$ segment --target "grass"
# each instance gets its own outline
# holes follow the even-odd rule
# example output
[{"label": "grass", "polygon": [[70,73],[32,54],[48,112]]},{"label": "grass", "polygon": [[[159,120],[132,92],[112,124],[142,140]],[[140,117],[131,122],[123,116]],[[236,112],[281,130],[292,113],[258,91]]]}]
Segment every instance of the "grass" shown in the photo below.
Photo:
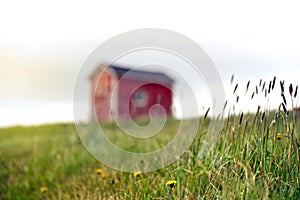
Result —
[{"label": "grass", "polygon": [[[198,159],[198,153],[209,124],[209,118],[201,118],[197,135],[191,146],[179,159],[169,166],[153,172],[136,175],[111,169],[103,165],[88,153],[79,138],[73,124],[57,124],[32,127],[16,127],[0,129],[0,153],[1,157],[0,170],[0,199],[292,199],[300,199],[300,165],[299,156],[300,152],[298,123],[295,119],[295,113],[291,112],[287,115],[281,108],[276,111],[260,110],[255,114],[228,115],[226,119],[218,140],[212,151],[203,159]],[[178,126],[179,122],[170,118],[161,132],[152,139],[151,145],[141,144],[141,140],[131,140],[130,137],[120,135],[118,128],[115,124],[104,124],[110,139],[119,144],[125,149],[140,152],[147,150],[154,150],[163,146],[170,138]]]},{"label": "grass", "polygon": [[[263,121],[258,117],[262,116],[244,115],[242,124],[236,123],[240,121],[237,116],[228,119],[217,143],[214,149],[205,160],[197,160],[197,140],[193,143],[192,147],[177,161],[170,166],[154,172],[142,174],[138,178],[129,173],[119,172],[103,166],[86,151],[77,135],[74,125],[68,124],[47,125],[38,127],[17,127],[0,130],[0,140],[1,168],[0,172],[1,188],[0,199],[110,199],[196,199],[277,199],[299,199],[299,146],[294,135],[293,139],[285,136],[276,139],[277,133],[287,132],[286,127],[285,115],[272,124],[273,114],[269,112]],[[168,180],[177,180],[176,185],[172,188],[165,185]],[[200,127],[198,137],[202,137],[206,129],[206,124]],[[99,168],[107,175],[106,179],[94,171]],[[49,188],[46,192],[39,192],[42,186]],[[115,132],[116,126],[111,125],[111,131]],[[173,126],[170,121],[166,126]],[[258,126],[251,126],[254,122]]]}]

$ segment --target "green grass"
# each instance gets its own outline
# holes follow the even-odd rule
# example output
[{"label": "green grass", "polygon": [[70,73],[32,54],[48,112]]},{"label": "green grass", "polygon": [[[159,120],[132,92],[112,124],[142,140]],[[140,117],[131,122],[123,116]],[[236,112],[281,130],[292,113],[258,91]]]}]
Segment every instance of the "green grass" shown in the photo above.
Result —
[{"label": "green grass", "polygon": [[[295,122],[292,116],[287,117],[281,112],[274,124],[274,112],[268,112],[262,121],[262,113],[244,115],[243,122],[239,125],[239,116],[230,116],[226,121],[219,138],[214,148],[206,158],[201,160],[197,158],[197,153],[207,129],[209,119],[201,119],[197,136],[192,145],[181,158],[168,167],[149,173],[144,173],[139,177],[135,177],[130,173],[121,172],[106,167],[100,163],[87,152],[80,140],[73,124],[57,124],[34,127],[17,127],[0,129],[0,153],[1,157],[0,178],[1,182],[0,189],[0,199],[300,199],[299,175],[300,171],[298,133]],[[150,149],[158,148],[170,139],[167,133],[174,131],[179,122],[174,120],[168,120],[164,129],[156,136]],[[128,138],[124,137],[122,142],[123,148],[133,149],[137,151],[143,146],[138,146],[140,141],[132,141]],[[116,124],[105,124],[112,140],[117,142],[116,138],[121,137]],[[283,136],[281,140],[273,139],[278,133],[291,134],[290,138]],[[165,185],[168,180],[176,180],[177,184],[172,188]],[[100,174],[94,173],[97,168],[102,169],[103,173],[107,174],[107,178],[102,178]],[[43,193],[39,191],[41,186],[46,186],[49,190]]]}]

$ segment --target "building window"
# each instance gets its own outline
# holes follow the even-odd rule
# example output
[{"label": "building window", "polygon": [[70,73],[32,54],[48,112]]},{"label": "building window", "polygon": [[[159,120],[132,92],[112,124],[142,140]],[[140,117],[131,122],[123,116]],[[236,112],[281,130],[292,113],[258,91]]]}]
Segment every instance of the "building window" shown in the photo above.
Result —
[{"label": "building window", "polygon": [[148,97],[146,91],[142,90],[138,90],[133,94],[132,101],[132,105],[138,107],[145,107],[147,104]]}]

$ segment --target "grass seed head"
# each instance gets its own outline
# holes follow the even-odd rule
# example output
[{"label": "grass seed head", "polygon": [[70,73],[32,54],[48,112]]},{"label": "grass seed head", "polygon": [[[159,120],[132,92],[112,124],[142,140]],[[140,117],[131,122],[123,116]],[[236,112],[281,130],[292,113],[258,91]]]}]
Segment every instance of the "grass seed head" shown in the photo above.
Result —
[{"label": "grass seed head", "polygon": [[276,76],[274,76],[272,84],[272,91],[274,89],[276,80]]},{"label": "grass seed head", "polygon": [[284,93],[284,81],[280,81],[281,93]]},{"label": "grass seed head", "polygon": [[293,94],[293,85],[291,83],[289,86],[289,91],[291,97]]},{"label": "grass seed head", "polygon": [[234,74],[232,74],[230,83],[232,84],[234,79]]},{"label": "grass seed head", "polygon": [[270,81],[269,84],[268,91],[268,95],[271,91],[272,85],[272,81]]},{"label": "grass seed head", "polygon": [[296,98],[297,97],[298,85],[297,85],[295,89],[294,98]]},{"label": "grass seed head", "polygon": [[262,88],[262,92],[264,90],[266,82],[264,81]]},{"label": "grass seed head", "polygon": [[234,95],[238,87],[238,82],[235,86],[233,93]]},{"label": "grass seed head", "polygon": [[265,117],[265,111],[264,113],[263,111],[261,120],[263,121]]},{"label": "grass seed head", "polygon": [[246,92],[244,93],[247,93],[249,88],[250,82],[250,80],[249,80],[246,87]]},{"label": "grass seed head", "polygon": [[205,120],[210,110],[210,107],[209,107],[206,112],[204,116],[204,118]]},{"label": "grass seed head", "polygon": [[261,87],[262,83],[262,79],[260,79],[259,83],[259,87]]},{"label": "grass seed head", "polygon": [[243,118],[243,112],[242,112],[240,117],[239,124],[240,126],[242,124]]},{"label": "grass seed head", "polygon": [[268,91],[269,90],[265,89],[265,99],[267,97]]},{"label": "grass seed head", "polygon": [[286,106],[287,104],[287,102],[285,97],[283,93],[281,95],[283,99],[283,102]]},{"label": "grass seed head", "polygon": [[224,111],[228,103],[228,101],[227,99],[224,105],[223,109]]},{"label": "grass seed head", "polygon": [[288,115],[288,112],[285,105],[282,103],[281,104],[285,114]]}]

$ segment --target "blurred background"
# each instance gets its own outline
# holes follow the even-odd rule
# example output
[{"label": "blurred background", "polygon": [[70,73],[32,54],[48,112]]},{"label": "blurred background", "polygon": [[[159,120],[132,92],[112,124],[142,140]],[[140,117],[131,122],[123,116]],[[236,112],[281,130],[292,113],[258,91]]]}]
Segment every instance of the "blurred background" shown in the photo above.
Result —
[{"label": "blurred background", "polygon": [[[262,79],[268,83],[276,75],[278,84],[280,80],[285,80],[287,85],[291,83],[300,86],[300,52],[299,3],[295,1],[276,2],[272,1],[252,1],[248,3],[243,3],[239,1],[211,1],[204,3],[195,1],[183,4],[179,4],[173,1],[153,1],[149,2],[133,1],[120,2],[116,1],[109,1],[102,3],[95,1],[46,1],[7,1],[0,4],[0,126],[25,125],[60,122],[72,122],[73,118],[72,95],[77,75],[84,61],[94,49],[104,41],[120,33],[140,28],[160,28],[172,30],[181,33],[198,43],[207,53],[209,57],[213,60],[223,82],[227,99],[236,99],[232,93],[235,83],[239,83],[238,92],[244,95],[247,82],[251,79],[251,94],[255,85]],[[240,98],[238,110],[249,111],[254,111],[258,104],[264,104],[260,98],[255,99],[256,104],[250,103],[250,98]],[[272,104],[266,105],[272,108],[277,108],[281,100],[279,89],[272,97]],[[89,95],[87,90],[86,105],[83,111],[89,110]],[[202,99],[201,87],[192,85],[200,88],[196,95],[198,99]],[[231,74],[235,74],[234,85],[230,85]],[[83,114],[83,120],[87,120],[89,115],[87,112]],[[203,101],[203,111],[210,103]],[[190,116],[196,115],[195,109],[191,108]],[[188,93],[181,96],[188,102]],[[88,76],[86,86],[88,89]]]}]

